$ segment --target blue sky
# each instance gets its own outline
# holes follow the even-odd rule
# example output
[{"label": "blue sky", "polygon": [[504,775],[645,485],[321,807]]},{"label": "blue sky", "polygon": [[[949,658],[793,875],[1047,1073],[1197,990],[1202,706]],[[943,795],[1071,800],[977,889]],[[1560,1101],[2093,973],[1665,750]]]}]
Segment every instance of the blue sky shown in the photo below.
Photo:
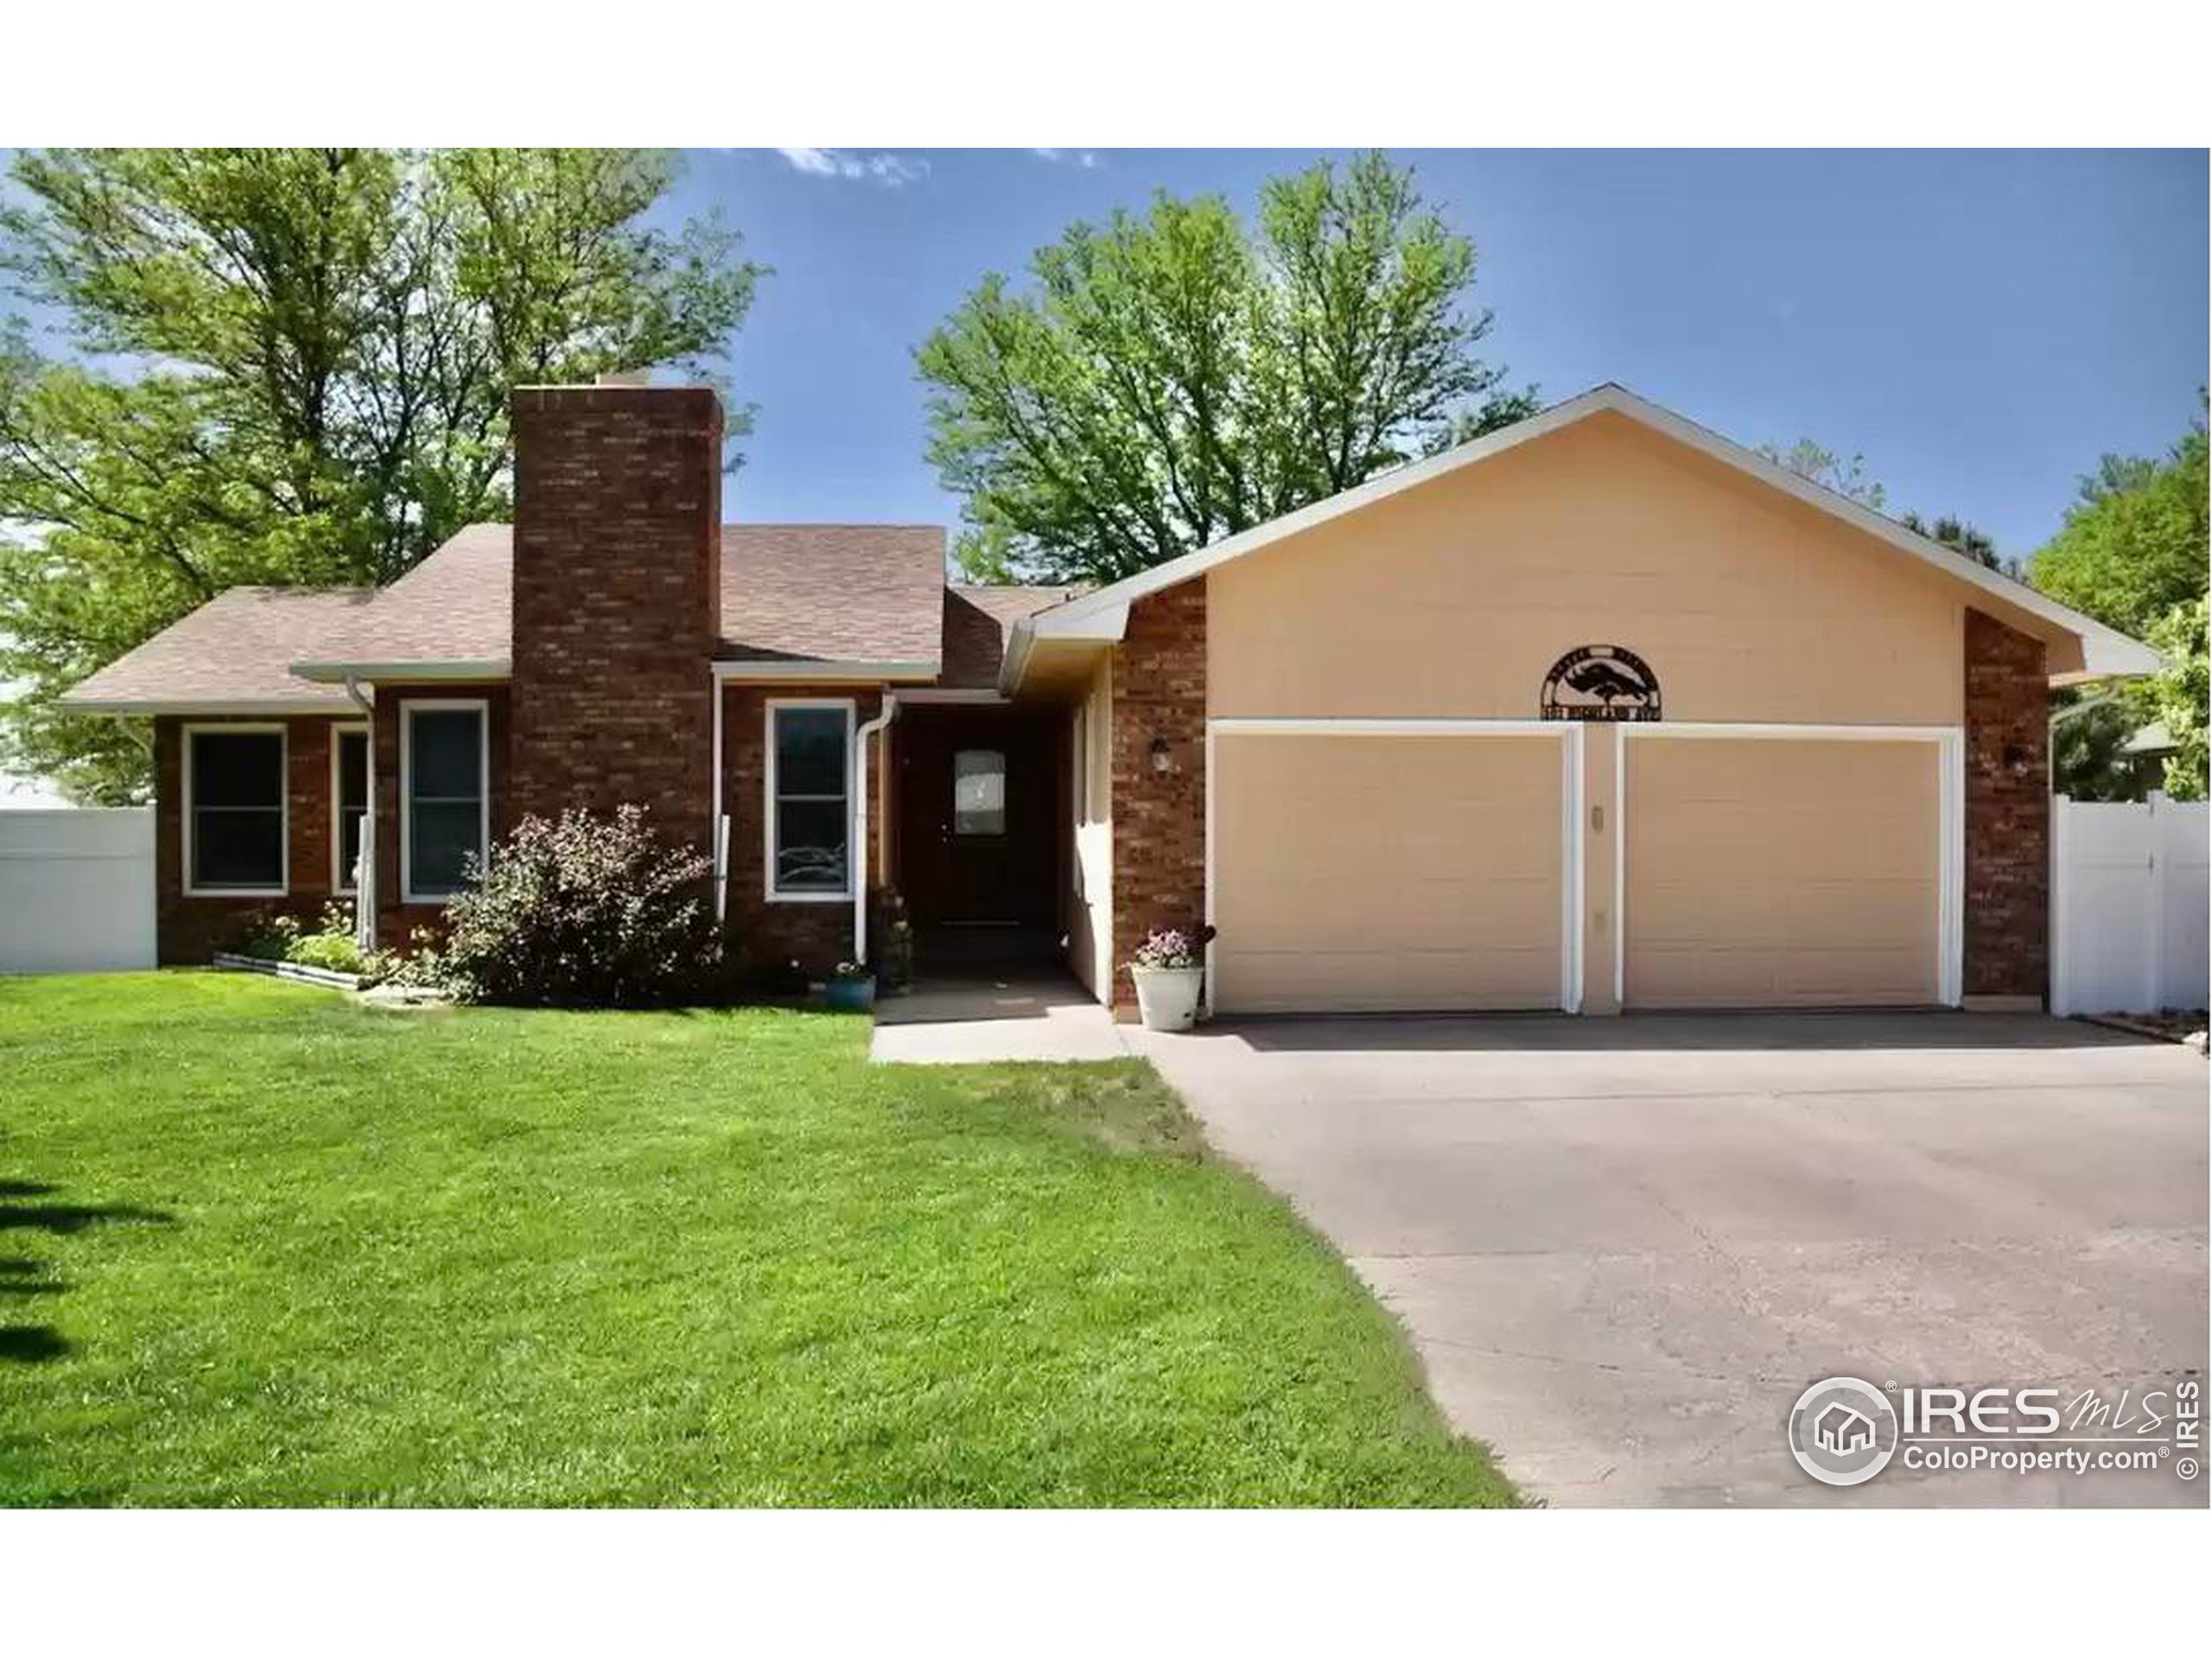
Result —
[{"label": "blue sky", "polygon": [[[1478,246],[1478,302],[1497,314],[1486,353],[1553,401],[1611,378],[1748,443],[1811,436],[1843,454],[1860,452],[1897,510],[1960,513],[1989,531],[2007,556],[2024,556],[2055,529],[2081,475],[2106,451],[2161,453],[2194,415],[2208,359],[2207,159],[2204,152],[1406,152],[1427,192]],[[671,207],[684,213],[717,206],[775,275],[764,283],[734,357],[741,396],[760,405],[746,466],[728,486],[732,518],[957,521],[924,456],[923,395],[912,373],[912,348],[987,270],[1015,273],[1070,220],[1145,205],[1154,191],[1219,192],[1249,209],[1262,180],[1319,152],[849,151],[696,153]]]}]

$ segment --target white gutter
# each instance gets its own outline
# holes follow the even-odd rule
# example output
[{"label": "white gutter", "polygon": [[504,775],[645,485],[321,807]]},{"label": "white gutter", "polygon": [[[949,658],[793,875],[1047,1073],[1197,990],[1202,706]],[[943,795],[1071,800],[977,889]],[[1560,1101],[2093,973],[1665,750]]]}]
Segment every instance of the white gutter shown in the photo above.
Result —
[{"label": "white gutter", "polygon": [[886,690],[879,715],[861,727],[856,734],[855,762],[857,779],[852,839],[855,851],[853,931],[855,963],[866,963],[868,938],[868,739],[887,729],[898,712],[897,693]]}]

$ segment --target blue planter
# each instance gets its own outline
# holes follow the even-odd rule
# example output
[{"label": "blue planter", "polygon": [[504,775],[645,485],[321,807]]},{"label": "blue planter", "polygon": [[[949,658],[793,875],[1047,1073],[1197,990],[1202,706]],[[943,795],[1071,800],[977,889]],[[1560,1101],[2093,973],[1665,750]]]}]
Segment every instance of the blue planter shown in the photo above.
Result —
[{"label": "blue planter", "polygon": [[867,1012],[874,1007],[876,995],[876,979],[871,976],[863,979],[832,980],[826,982],[824,988],[825,1004],[830,1010],[844,1012]]}]

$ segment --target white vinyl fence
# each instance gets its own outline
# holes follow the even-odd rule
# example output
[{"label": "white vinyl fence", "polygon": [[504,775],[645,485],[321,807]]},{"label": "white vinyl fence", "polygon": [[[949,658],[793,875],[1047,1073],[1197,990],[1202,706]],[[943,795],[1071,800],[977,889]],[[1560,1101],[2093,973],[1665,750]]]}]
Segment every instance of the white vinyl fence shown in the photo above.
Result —
[{"label": "white vinyl fence", "polygon": [[2212,810],[2204,803],[2174,803],[2155,794],[2143,804],[2076,803],[2061,796],[2053,801],[2051,1007],[2055,1014],[2140,1013],[2206,1007],[2208,996],[2208,839],[2212,837]]},{"label": "white vinyl fence", "polygon": [[0,810],[0,974],[55,973],[151,968],[156,959],[153,814],[143,809]]}]

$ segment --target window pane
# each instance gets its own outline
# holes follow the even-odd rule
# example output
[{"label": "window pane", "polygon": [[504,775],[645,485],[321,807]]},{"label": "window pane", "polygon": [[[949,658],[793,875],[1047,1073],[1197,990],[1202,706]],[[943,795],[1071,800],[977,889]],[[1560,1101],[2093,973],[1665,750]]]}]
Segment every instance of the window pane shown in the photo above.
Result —
[{"label": "window pane", "polygon": [[457,890],[464,884],[466,859],[481,853],[480,807],[474,803],[417,803],[411,809],[410,826],[410,840],[408,884],[414,893],[442,897]]},{"label": "window pane", "polygon": [[193,887],[203,888],[232,887],[275,888],[283,886],[283,814],[280,809],[202,809],[195,805],[192,830]]},{"label": "window pane", "polygon": [[480,765],[481,759],[480,711],[473,709],[428,709],[411,712],[409,765],[411,792],[417,798],[479,799],[481,787]]},{"label": "window pane", "polygon": [[845,804],[841,801],[782,801],[778,804],[775,885],[779,891],[842,893],[847,889],[847,825]]},{"label": "window pane", "polygon": [[365,809],[367,802],[367,768],[368,741],[366,734],[355,731],[342,731],[338,734],[340,804],[343,808]]},{"label": "window pane", "polygon": [[191,798],[195,807],[281,807],[283,798],[283,745],[280,733],[220,733],[202,731],[192,734]]},{"label": "window pane", "polygon": [[779,797],[795,795],[844,796],[847,789],[847,714],[843,709],[783,709],[776,711],[776,787]]},{"label": "window pane", "polygon": [[963,750],[954,755],[954,832],[960,836],[1000,836],[1005,832],[1005,764],[1003,753],[991,750]]}]

